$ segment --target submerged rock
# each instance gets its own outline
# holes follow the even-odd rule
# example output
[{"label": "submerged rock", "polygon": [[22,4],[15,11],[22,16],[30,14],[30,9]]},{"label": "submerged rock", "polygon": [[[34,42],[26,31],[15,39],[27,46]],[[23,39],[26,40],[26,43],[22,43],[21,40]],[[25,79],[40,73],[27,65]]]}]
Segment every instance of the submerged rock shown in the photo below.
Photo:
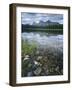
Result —
[{"label": "submerged rock", "polygon": [[24,58],[23,61],[28,60],[30,59],[28,58]]},{"label": "submerged rock", "polygon": [[50,74],[49,73],[49,70],[48,69],[45,71],[46,75]]},{"label": "submerged rock", "polygon": [[37,50],[36,53],[38,56],[40,52]]},{"label": "submerged rock", "polygon": [[40,62],[34,61],[34,64],[38,66],[42,66],[42,64]]},{"label": "submerged rock", "polygon": [[28,66],[28,68],[31,68],[32,67],[32,63],[29,63]]},{"label": "submerged rock", "polygon": [[29,55],[25,55],[25,58],[29,58]]},{"label": "submerged rock", "polygon": [[38,65],[38,62],[36,61],[33,62],[35,63],[33,64]]},{"label": "submerged rock", "polygon": [[55,71],[59,71],[59,67],[58,65],[55,69]]},{"label": "submerged rock", "polygon": [[39,75],[40,74],[42,70],[41,67],[38,67],[34,72],[35,75]]},{"label": "submerged rock", "polygon": [[27,76],[33,76],[33,73],[32,72],[28,72]]},{"label": "submerged rock", "polygon": [[37,58],[37,62],[38,61],[42,59],[42,56],[38,56]]},{"label": "submerged rock", "polygon": [[23,60],[23,61],[31,59],[29,57],[29,55],[25,55],[24,59]]}]

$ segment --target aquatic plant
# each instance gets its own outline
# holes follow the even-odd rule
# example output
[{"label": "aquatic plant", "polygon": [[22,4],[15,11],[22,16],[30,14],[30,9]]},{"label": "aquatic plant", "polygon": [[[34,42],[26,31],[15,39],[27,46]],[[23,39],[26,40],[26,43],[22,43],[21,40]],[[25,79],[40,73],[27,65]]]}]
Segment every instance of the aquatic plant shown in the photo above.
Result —
[{"label": "aquatic plant", "polygon": [[29,55],[34,54],[32,53],[36,50],[37,46],[35,42],[32,42],[31,44],[26,41],[23,41],[22,39],[22,47],[21,51],[22,49],[22,54],[25,55]]}]

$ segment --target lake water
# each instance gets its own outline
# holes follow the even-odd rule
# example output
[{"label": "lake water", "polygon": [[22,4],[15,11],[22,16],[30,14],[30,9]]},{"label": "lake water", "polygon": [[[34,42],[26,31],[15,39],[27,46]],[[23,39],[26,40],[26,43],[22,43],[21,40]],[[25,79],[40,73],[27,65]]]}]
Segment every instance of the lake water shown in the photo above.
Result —
[{"label": "lake water", "polygon": [[21,39],[22,37],[22,42],[20,43],[24,44],[22,50],[22,77],[27,76],[41,76],[56,75],[63,75],[63,35],[59,34],[54,34],[42,32],[24,32],[23,34],[22,32]]},{"label": "lake water", "polygon": [[25,42],[25,40],[29,41],[27,42],[31,44],[34,42],[40,47],[47,48],[54,48],[60,50],[62,53],[63,51],[63,35],[57,34],[51,34],[49,33],[50,34],[46,33],[42,32],[44,33],[38,32],[28,32],[30,33],[25,32],[23,33],[22,34],[22,38]]}]

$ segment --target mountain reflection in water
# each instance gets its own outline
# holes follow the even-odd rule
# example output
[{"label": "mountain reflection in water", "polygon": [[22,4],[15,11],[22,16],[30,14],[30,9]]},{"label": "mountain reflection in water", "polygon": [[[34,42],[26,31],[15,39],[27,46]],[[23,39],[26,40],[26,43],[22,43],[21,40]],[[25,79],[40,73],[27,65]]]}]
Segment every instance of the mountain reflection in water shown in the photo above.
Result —
[{"label": "mountain reflection in water", "polygon": [[33,42],[37,43],[37,45],[42,47],[43,46],[45,48],[49,48],[50,47],[58,49],[62,51],[63,51],[63,35],[55,34],[41,33],[42,32],[38,33],[32,32],[29,33],[26,32],[22,33],[22,38],[23,40],[27,40],[30,44]]}]

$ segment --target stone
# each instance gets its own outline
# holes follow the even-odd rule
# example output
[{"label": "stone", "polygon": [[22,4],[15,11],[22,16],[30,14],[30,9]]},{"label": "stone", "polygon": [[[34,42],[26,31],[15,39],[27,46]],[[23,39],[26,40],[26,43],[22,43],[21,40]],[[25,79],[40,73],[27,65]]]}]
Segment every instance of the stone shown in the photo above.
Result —
[{"label": "stone", "polygon": [[25,55],[25,59],[24,57],[23,61],[31,59],[29,57],[29,55]]},{"label": "stone", "polygon": [[63,74],[63,69],[61,69],[61,74]]},{"label": "stone", "polygon": [[28,60],[30,59],[27,57],[26,56],[23,60],[23,61]]},{"label": "stone", "polygon": [[37,56],[39,53],[39,51],[36,51]]},{"label": "stone", "polygon": [[42,59],[42,56],[38,56],[37,58],[37,62],[38,61]]},{"label": "stone", "polygon": [[45,63],[46,62],[48,61],[48,58],[46,56],[43,58]]},{"label": "stone", "polygon": [[54,68],[52,68],[54,67],[50,68],[49,72],[52,73],[54,72]]},{"label": "stone", "polygon": [[50,74],[49,73],[49,70],[48,69],[45,71],[46,75]]},{"label": "stone", "polygon": [[41,76],[45,76],[45,72],[44,74],[42,71]]},{"label": "stone", "polygon": [[41,67],[38,67],[34,72],[35,75],[39,75],[40,74],[42,70]]},{"label": "stone", "polygon": [[40,62],[34,61],[34,64],[38,66],[42,66],[42,64]]},{"label": "stone", "polygon": [[59,67],[58,65],[55,69],[55,71],[59,71]]},{"label": "stone", "polygon": [[36,61],[33,62],[35,63],[33,64],[38,65],[38,62]]},{"label": "stone", "polygon": [[28,68],[31,68],[32,66],[32,64],[30,62],[28,65]]},{"label": "stone", "polygon": [[25,55],[25,58],[29,58],[29,55]]},{"label": "stone", "polygon": [[34,74],[32,72],[28,72],[27,76],[32,76]]}]

